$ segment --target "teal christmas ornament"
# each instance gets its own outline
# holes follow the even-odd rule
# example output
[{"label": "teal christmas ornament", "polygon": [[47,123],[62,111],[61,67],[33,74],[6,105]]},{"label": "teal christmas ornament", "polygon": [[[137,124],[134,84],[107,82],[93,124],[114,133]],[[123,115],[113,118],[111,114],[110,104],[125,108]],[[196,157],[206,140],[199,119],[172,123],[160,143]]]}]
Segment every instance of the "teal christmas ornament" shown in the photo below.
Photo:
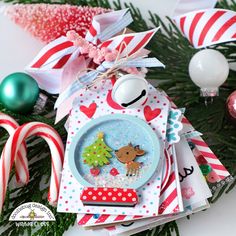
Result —
[{"label": "teal christmas ornament", "polygon": [[2,83],[0,85],[0,101],[4,106],[6,108],[13,112],[17,113],[24,114],[28,113],[33,110],[34,105],[35,105],[37,100],[39,97],[39,88],[37,83],[32,77],[25,73],[19,72],[17,72],[9,75],[3,79]]}]

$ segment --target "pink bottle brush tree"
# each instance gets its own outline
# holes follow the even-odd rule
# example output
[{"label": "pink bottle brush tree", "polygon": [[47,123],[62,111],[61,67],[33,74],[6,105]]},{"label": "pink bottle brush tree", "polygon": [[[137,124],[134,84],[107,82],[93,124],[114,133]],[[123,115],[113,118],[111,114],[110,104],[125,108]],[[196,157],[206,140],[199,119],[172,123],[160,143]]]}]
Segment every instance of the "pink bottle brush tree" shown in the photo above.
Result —
[{"label": "pink bottle brush tree", "polygon": [[91,24],[92,20],[94,16],[100,14],[110,11],[109,9],[105,9],[100,7],[89,7],[73,6],[65,4],[66,5],[46,4],[18,4],[9,6],[6,10],[6,14],[11,18],[11,20],[24,29],[29,32],[35,37],[46,43],[50,42],[61,36],[66,35],[67,31],[71,30],[75,30],[79,35],[84,36]]}]

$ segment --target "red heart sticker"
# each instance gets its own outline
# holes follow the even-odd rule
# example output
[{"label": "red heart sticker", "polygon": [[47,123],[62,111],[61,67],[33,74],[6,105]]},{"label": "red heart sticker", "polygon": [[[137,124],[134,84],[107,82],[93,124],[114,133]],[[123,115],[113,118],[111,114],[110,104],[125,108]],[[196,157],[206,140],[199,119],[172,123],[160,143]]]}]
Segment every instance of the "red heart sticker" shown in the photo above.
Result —
[{"label": "red heart sticker", "polygon": [[161,113],[161,109],[157,108],[152,110],[153,109],[149,106],[145,106],[144,111],[144,115],[147,122],[148,122],[154,119]]},{"label": "red heart sticker", "polygon": [[80,111],[84,113],[88,118],[92,118],[96,111],[97,105],[96,103],[93,103],[88,106],[90,107],[83,106],[85,105],[80,106]]},{"label": "red heart sticker", "polygon": [[90,169],[90,172],[93,177],[94,175],[94,177],[99,175],[100,171],[101,170],[97,167],[93,167],[95,168]]}]

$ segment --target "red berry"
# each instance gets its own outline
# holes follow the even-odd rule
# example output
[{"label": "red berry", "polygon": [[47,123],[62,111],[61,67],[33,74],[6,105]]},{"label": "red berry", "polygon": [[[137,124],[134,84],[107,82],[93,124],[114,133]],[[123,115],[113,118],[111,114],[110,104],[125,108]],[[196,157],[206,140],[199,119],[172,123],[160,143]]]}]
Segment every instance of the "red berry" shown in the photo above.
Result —
[{"label": "red berry", "polygon": [[100,169],[97,167],[92,168],[90,169],[90,173],[91,173],[93,177],[94,175],[94,177],[99,175],[100,173]]},{"label": "red berry", "polygon": [[120,174],[118,170],[116,168],[112,168],[110,171],[110,174],[113,176],[119,175]]}]

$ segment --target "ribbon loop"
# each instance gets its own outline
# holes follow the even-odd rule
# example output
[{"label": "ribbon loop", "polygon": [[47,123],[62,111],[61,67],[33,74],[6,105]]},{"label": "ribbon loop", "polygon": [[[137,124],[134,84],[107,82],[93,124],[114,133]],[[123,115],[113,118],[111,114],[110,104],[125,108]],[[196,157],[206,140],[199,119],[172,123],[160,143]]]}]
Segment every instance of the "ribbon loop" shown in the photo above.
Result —
[{"label": "ribbon loop", "polygon": [[92,44],[97,44],[111,38],[112,37],[121,31],[129,25],[133,20],[128,8],[120,11],[111,12],[100,15],[95,16],[93,19],[92,24],[86,35],[85,39],[88,41],[94,43]]},{"label": "ribbon loop", "polygon": [[120,32],[133,22],[133,20],[131,14],[127,8],[127,11],[123,18],[119,21],[118,21],[113,24],[109,26],[103,31],[98,36],[98,37],[100,40],[102,42],[109,39],[115,35]]},{"label": "ribbon loop", "polygon": [[206,47],[222,43],[231,42],[236,41],[236,12],[234,11],[222,9],[214,8],[216,9],[205,9],[194,11],[181,15],[174,17],[173,19],[176,25],[182,33],[189,41],[195,48],[206,48]]}]

